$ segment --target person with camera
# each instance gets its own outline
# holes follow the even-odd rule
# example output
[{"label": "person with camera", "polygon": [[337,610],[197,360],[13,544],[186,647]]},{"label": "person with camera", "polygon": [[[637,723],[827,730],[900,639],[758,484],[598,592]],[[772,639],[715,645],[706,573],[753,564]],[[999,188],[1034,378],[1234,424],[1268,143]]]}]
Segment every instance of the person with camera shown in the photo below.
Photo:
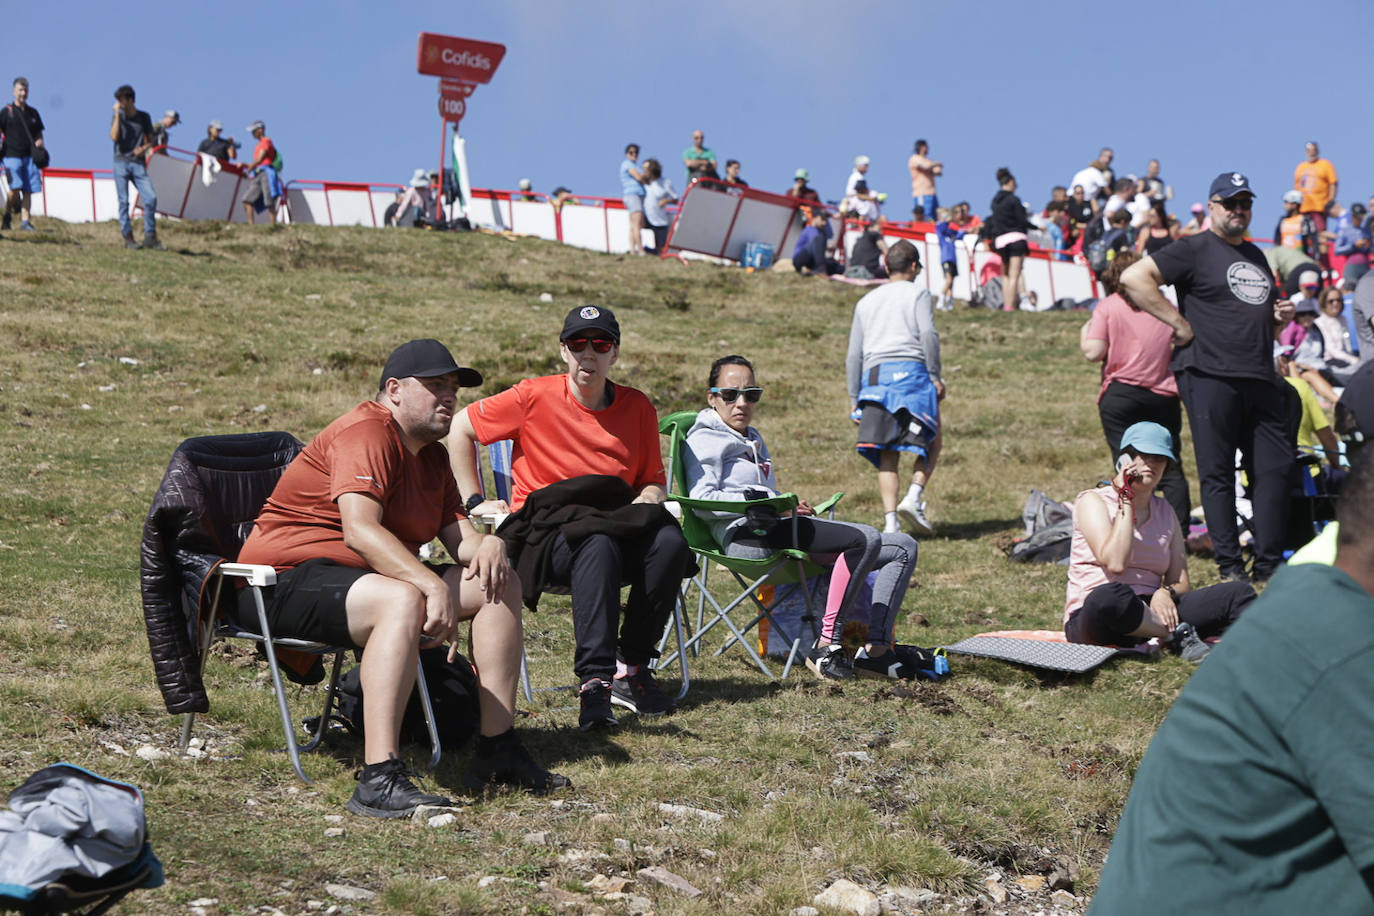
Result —
[{"label": "person with camera", "polygon": [[[902,532],[882,534],[870,526],[816,517],[811,505],[802,499],[795,510],[796,524],[771,512],[752,511],[747,514],[696,510],[712,527],[713,535],[728,556],[763,560],[788,547],[803,550],[819,563],[846,566],[848,576],[831,574],[820,638],[806,659],[808,667],[823,679],[846,679],[856,675],[908,679],[917,677],[919,664],[894,643],[893,630],[917,557],[917,543]],[[764,390],[756,384],[752,363],[741,355],[729,355],[713,362],[708,378],[708,407],[701,410],[686,439],[685,469],[690,498],[734,501],[778,496],[779,492],[770,454],[761,435],[750,423]],[[872,614],[866,643],[852,660],[840,642],[844,623],[871,571],[879,572],[873,588]]]},{"label": "person with camera", "polygon": [[1133,646],[1156,637],[1191,662],[1200,662],[1210,649],[1201,638],[1220,635],[1256,596],[1248,582],[1230,582],[1195,590],[1191,588],[1186,561],[1185,542],[1178,520],[1166,499],[1155,492],[1169,464],[1177,461],[1171,433],[1158,423],[1141,420],[1122,433],[1115,477],[1093,489],[1082,491],[1075,500],[1063,629],[1070,642],[1100,645]]}]

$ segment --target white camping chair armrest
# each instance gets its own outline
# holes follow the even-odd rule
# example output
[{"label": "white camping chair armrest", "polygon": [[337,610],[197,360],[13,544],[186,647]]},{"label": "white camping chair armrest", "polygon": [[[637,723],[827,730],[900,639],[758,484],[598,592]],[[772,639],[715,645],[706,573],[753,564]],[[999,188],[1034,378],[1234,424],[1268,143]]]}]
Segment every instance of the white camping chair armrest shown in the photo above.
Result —
[{"label": "white camping chair armrest", "polygon": [[256,564],[234,563],[225,562],[220,564],[217,569],[220,574],[227,576],[232,576],[246,579],[249,585],[260,587],[274,586],[277,580],[277,573],[271,565]]}]

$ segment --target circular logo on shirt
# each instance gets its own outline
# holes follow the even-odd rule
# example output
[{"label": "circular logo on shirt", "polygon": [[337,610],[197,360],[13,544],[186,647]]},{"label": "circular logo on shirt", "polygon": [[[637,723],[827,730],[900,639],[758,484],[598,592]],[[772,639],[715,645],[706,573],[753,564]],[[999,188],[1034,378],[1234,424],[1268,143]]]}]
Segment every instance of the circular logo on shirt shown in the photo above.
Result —
[{"label": "circular logo on shirt", "polygon": [[580,310],[579,314],[582,319],[587,320],[595,319],[600,316],[599,310],[593,306],[585,306]]},{"label": "circular logo on shirt", "polygon": [[1268,303],[1271,292],[1271,280],[1264,270],[1249,261],[1242,260],[1232,263],[1227,271],[1227,282],[1230,290],[1235,297],[1248,304],[1257,305]]}]

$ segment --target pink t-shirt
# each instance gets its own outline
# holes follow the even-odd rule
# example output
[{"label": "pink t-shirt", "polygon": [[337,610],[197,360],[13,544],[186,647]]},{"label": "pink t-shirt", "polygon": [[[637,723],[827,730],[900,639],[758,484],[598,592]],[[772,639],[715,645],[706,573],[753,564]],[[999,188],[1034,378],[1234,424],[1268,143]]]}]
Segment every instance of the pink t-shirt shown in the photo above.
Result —
[{"label": "pink t-shirt", "polygon": [[1099,302],[1091,316],[1087,338],[1107,343],[1107,352],[1102,368],[1102,380],[1098,400],[1112,381],[1117,381],[1143,388],[1164,396],[1178,397],[1177,385],[1170,368],[1172,345],[1170,327],[1146,312],[1134,310],[1119,294],[1112,294]]},{"label": "pink t-shirt", "polygon": [[1170,548],[1175,522],[1175,516],[1168,502],[1157,494],[1151,499],[1149,519],[1143,525],[1137,524],[1133,537],[1134,542],[1126,569],[1120,575],[1110,575],[1094,556],[1081,530],[1078,509],[1085,499],[1100,499],[1108,511],[1109,516],[1114,516],[1118,508],[1118,498],[1111,484],[1079,493],[1075,501],[1074,525],[1069,558],[1068,580],[1064,618],[1065,623],[1083,604],[1090,591],[1110,582],[1123,582],[1139,595],[1149,596],[1161,586],[1170,561]]}]

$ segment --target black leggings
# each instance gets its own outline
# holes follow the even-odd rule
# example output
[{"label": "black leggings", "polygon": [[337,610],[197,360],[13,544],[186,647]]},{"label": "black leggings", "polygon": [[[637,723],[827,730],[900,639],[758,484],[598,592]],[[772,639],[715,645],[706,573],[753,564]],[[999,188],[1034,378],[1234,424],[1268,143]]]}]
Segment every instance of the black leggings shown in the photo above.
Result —
[{"label": "black leggings", "polygon": [[[1123,583],[1108,583],[1091,590],[1081,608],[1065,623],[1065,634],[1070,642],[1098,645],[1131,646],[1146,641],[1146,637],[1129,635],[1140,627],[1148,609],[1147,601]],[[1177,604],[1179,621],[1192,624],[1201,637],[1218,636],[1236,620],[1244,609],[1257,596],[1252,587],[1243,582],[1228,582],[1180,594]]]},{"label": "black leggings", "polygon": [[843,554],[850,577],[834,617],[827,612],[821,634],[824,640],[836,640],[852,607],[871,570],[879,571],[874,584],[868,642],[888,643],[917,558],[917,543],[905,533],[882,534],[870,526],[822,518],[802,517],[796,519],[796,537],[794,542],[792,518],[783,518],[767,536],[761,538],[742,532],[728,539],[724,552],[730,556],[753,559],[767,558],[780,549],[793,548],[804,550],[822,565],[829,565]]}]

